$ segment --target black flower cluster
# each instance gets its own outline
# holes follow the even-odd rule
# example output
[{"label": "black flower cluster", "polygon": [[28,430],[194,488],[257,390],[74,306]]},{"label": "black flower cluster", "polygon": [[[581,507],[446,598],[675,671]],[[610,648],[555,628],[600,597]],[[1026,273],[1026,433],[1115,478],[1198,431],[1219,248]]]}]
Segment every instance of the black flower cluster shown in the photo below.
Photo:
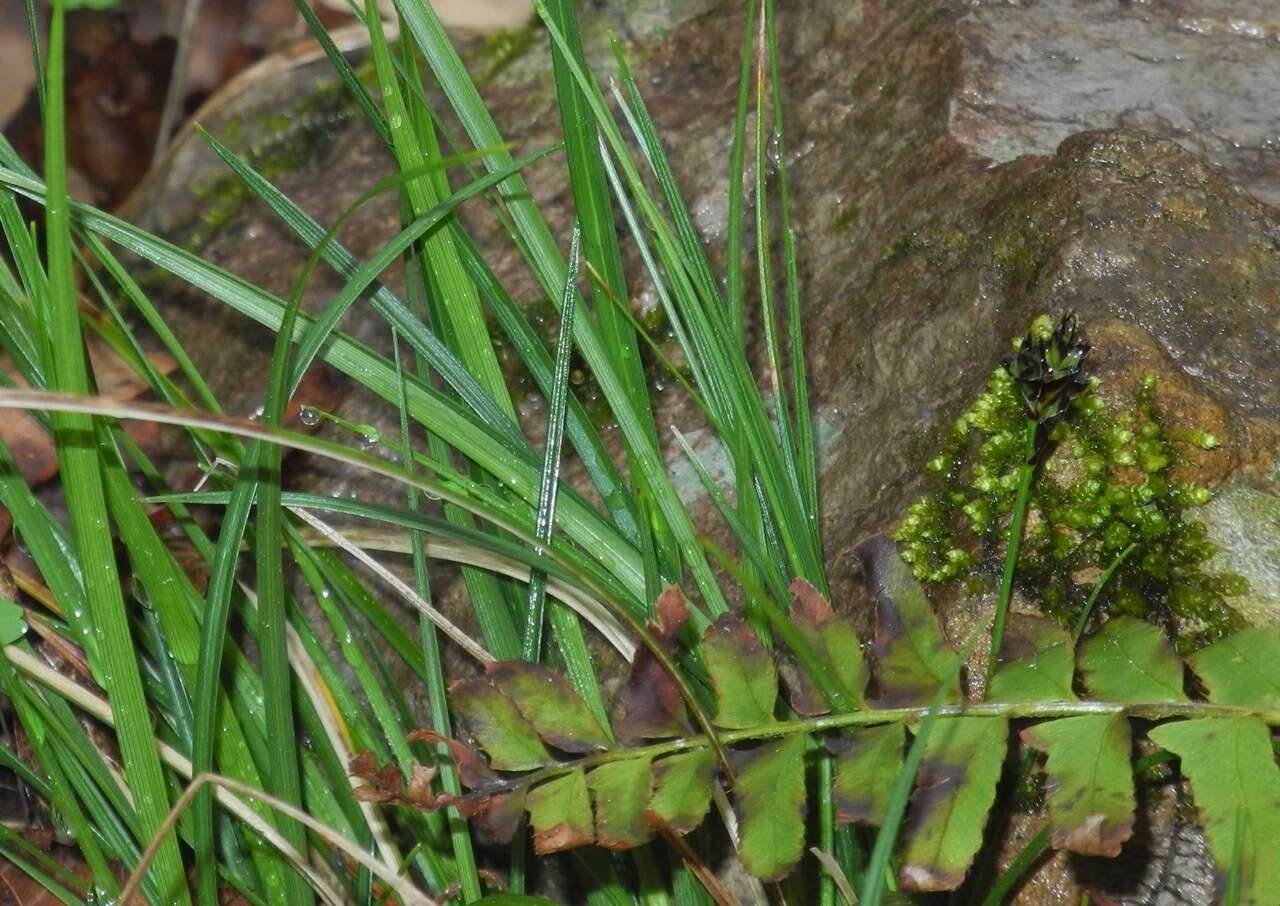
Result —
[{"label": "black flower cluster", "polygon": [[1065,417],[1074,399],[1087,389],[1088,383],[1083,372],[1083,361],[1092,347],[1079,333],[1075,313],[1065,314],[1051,334],[1044,336],[1033,329],[1023,340],[1016,353],[1004,360],[1003,366],[1013,380],[1027,416],[1037,424],[1033,460],[1038,459],[1046,449],[1053,426]]}]

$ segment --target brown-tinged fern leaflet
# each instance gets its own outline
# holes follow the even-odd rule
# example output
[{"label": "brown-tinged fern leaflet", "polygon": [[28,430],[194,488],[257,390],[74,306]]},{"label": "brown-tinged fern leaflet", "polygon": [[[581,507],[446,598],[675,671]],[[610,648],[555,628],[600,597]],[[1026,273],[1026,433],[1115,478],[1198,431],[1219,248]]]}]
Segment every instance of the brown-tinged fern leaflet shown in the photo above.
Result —
[{"label": "brown-tinged fern leaflet", "polygon": [[[1263,904],[1280,888],[1280,855],[1266,842],[1280,839],[1280,775],[1271,746],[1271,729],[1280,722],[1280,631],[1251,627],[1181,660],[1159,628],[1134,618],[1114,617],[1074,650],[1068,632],[1046,619],[1019,617],[1013,621],[986,702],[963,704],[958,685],[949,693],[923,759],[899,844],[899,882],[906,890],[939,891],[959,887],[980,848],[1014,718],[1024,743],[1044,752],[1053,847],[1090,856],[1116,856],[1135,826],[1131,718],[1158,722],[1146,735],[1181,758],[1215,859],[1223,875],[1239,853],[1240,904]],[[833,792],[840,822],[878,826],[910,732],[942,680],[954,678],[955,653],[918,585],[889,540],[875,537],[857,548],[878,613],[869,666],[856,633],[810,585],[794,583],[791,618],[858,708],[832,715],[787,650],[769,648],[738,617],[723,615],[702,634],[701,655],[714,698],[713,721],[735,769],[731,798],[739,826],[739,855],[747,870],[764,881],[786,877],[805,852],[806,762],[820,742],[837,758]],[[468,790],[461,798],[434,794],[416,771],[404,787],[398,772],[380,772],[369,758],[352,765],[368,797],[392,798],[427,810],[453,804],[497,838],[509,839],[526,810],[539,854],[592,844],[621,850],[651,841],[657,828],[686,834],[706,819],[719,769],[706,737],[694,735],[675,683],[642,647],[616,700],[609,727],[601,726],[564,678],[542,665],[520,662],[492,663],[484,675],[454,683],[451,702],[471,738],[447,741]],[[689,614],[678,588],[664,592],[651,631],[658,644],[670,645]]]}]

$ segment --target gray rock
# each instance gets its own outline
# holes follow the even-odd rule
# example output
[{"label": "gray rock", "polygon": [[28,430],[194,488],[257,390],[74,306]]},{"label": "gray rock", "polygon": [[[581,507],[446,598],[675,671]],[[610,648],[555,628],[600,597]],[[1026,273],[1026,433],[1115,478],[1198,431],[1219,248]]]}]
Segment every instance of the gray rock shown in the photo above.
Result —
[{"label": "gray rock", "polygon": [[1002,2],[976,2],[959,24],[962,49],[961,82],[951,107],[951,134],[980,155],[1003,162],[1025,154],[1048,153],[1061,141],[1077,131],[1118,126],[1143,129],[1175,140],[1222,166],[1239,184],[1270,204],[1280,202],[1280,124],[1273,113],[1280,102],[1280,17],[1270,0],[1192,0],[1188,2],[1093,0]]}]

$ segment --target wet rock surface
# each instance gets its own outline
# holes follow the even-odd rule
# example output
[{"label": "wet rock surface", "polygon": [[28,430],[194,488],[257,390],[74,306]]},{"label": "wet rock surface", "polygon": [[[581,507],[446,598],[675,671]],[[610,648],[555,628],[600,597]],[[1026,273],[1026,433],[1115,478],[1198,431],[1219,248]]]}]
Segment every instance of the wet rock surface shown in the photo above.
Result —
[{"label": "wet rock surface", "polygon": [[[1158,375],[1160,405],[1173,423],[1208,427],[1223,447],[1193,461],[1194,477],[1219,493],[1204,515],[1228,568],[1249,578],[1253,589],[1241,608],[1251,622],[1280,620],[1274,547],[1248,526],[1278,520],[1276,456],[1280,442],[1280,213],[1264,201],[1280,199],[1280,166],[1272,144],[1280,80],[1279,20],[1263,0],[1228,5],[1202,0],[1163,4],[1109,2],[952,4],[927,0],[813,0],[780,29],[787,96],[788,150],[824,499],[823,530],[837,603],[857,602],[860,592],[842,553],[863,536],[891,526],[920,488],[921,470],[942,430],[974,398],[1013,338],[1038,314],[1074,309],[1095,345],[1096,366],[1117,399],[1131,398],[1145,373]],[[603,60],[605,25],[622,35],[688,201],[715,255],[722,246],[740,17],[707,2],[596,11],[589,53]],[[242,129],[241,146],[267,152],[280,186],[322,222],[331,223],[350,200],[391,168],[385,152],[324,83],[324,62],[289,69],[240,98],[208,128],[216,134]],[[304,255],[267,211],[254,204],[206,218],[219,168],[195,138],[136,201],[131,213],[255,283],[285,296]],[[269,334],[204,297],[166,288],[167,312],[232,410],[247,414],[260,405]],[[559,137],[540,34],[528,49],[481,88],[501,127],[528,152]],[[539,302],[537,287],[495,225],[478,208],[465,214],[497,272],[523,302]],[[385,406],[333,379],[303,388],[313,402],[359,421],[395,425]],[[367,256],[395,231],[395,207],[380,202],[357,213],[341,238],[357,255]],[[527,174],[566,246],[571,214],[558,162],[543,162]],[[299,461],[291,480],[367,497],[398,495],[397,490]],[[308,152],[271,158],[291,140],[254,135],[255,118],[295,110],[289,125],[315,140]],[[681,428],[714,455],[690,406],[668,393],[656,422]],[[385,326],[356,309],[343,328],[377,348],[389,349]],[[1167,888],[1140,893],[1090,875],[1121,902],[1161,903]],[[672,470],[688,499],[711,514],[671,443]],[[339,282],[319,271],[306,298],[312,307],[333,293]],[[1028,885],[1025,902],[1050,902],[1063,888],[1048,880]],[[1203,859],[1198,880],[1178,902],[1208,902]],[[536,436],[542,415],[532,399],[522,405]],[[632,268],[633,293],[642,306],[647,298],[639,268]]]},{"label": "wet rock surface", "polygon": [[962,48],[961,79],[949,119],[952,135],[980,155],[1003,162],[1025,154],[1047,153],[1075,131],[1116,126],[1138,128],[1174,139],[1223,167],[1236,182],[1272,205],[1280,201],[1280,130],[1271,111],[1280,100],[1280,11],[1268,0],[1175,0],[1168,2],[1097,0],[998,2],[976,2],[958,25]]}]

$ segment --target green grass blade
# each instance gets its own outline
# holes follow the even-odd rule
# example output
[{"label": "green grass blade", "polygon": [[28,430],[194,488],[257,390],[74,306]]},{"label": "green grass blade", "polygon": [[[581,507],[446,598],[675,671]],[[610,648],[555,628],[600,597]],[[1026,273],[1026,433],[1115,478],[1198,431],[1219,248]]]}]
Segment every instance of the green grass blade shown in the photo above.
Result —
[{"label": "green grass blade", "polygon": [[[608,359],[608,353],[593,325],[586,319],[577,319],[574,338],[611,409],[654,498],[655,505],[672,530],[708,607],[717,612],[728,607],[697,542],[696,533],[665,472],[660,452],[647,441],[643,426],[645,416],[634,411],[622,380]],[[478,148],[497,147],[503,140],[461,61],[429,5],[399,1],[396,6],[408,31],[412,34],[473,144]],[[508,209],[533,272],[547,297],[556,299],[564,283],[566,265],[543,218],[519,174],[507,178],[499,187],[500,196]],[[510,155],[497,151],[484,157],[486,166],[492,169],[510,166]],[[572,59],[566,60],[581,88],[582,83]],[[593,109],[596,101],[588,94]]]},{"label": "green grass blade", "polygon": [[757,6],[756,2],[747,2],[739,78],[739,85],[735,111],[733,144],[730,151],[728,209],[726,235],[726,258],[725,293],[730,315],[738,337],[745,337],[745,307],[743,295],[742,211],[745,167],[746,123],[749,100],[753,39]]},{"label": "green grass blade", "polygon": [[[730,401],[736,409],[736,415],[750,441],[752,454],[758,463],[762,485],[775,515],[786,530],[779,533],[796,574],[807,577],[821,588],[825,586],[819,553],[815,549],[802,512],[796,507],[796,495],[772,432],[762,401],[739,345],[733,343],[722,305],[699,302],[696,286],[688,283],[684,259],[679,250],[679,241],[648,194],[598,88],[588,74],[576,66],[573,72],[588,99],[627,184],[653,230],[659,250],[671,279],[688,284],[675,294],[681,300],[695,340],[714,358],[707,362],[705,370],[714,380],[725,380],[728,395],[706,392],[714,406],[717,399]],[[546,27],[558,44],[564,41],[556,26],[544,16]],[[680,516],[670,516],[674,530],[679,527]],[[693,561],[694,575],[698,578],[697,561]],[[540,1],[534,5],[545,13]]]},{"label": "green grass blade", "polygon": [[[776,148],[778,206],[783,244],[786,304],[793,398],[794,432],[792,453],[794,468],[815,542],[819,547],[816,459],[808,394],[795,238],[790,219],[790,196],[783,122],[783,98],[780,74],[776,19],[773,0],[765,0],[765,20],[773,120],[772,140]],[[762,198],[757,207],[764,207]]]},{"label": "green grass blade", "polygon": [[[569,368],[572,352],[572,328],[575,312],[577,267],[581,235],[580,228],[575,224],[571,245],[570,266],[560,307],[561,321],[557,343],[553,389],[548,410],[544,458],[534,530],[535,539],[542,545],[549,544],[553,528],[568,389]],[[542,658],[542,644],[546,602],[546,574],[536,569],[529,578],[521,656],[525,660],[539,662]]]},{"label": "green grass blade", "polygon": [[764,28],[760,29],[756,48],[755,151],[754,167],[756,196],[755,215],[755,231],[756,259],[761,318],[770,384],[775,390],[776,422],[783,459],[794,492],[800,500],[798,477],[794,468],[792,435],[793,431],[779,344],[771,258],[770,222],[767,199],[768,193],[769,120],[766,109],[766,35],[768,14],[766,9]]},{"label": "green grass blade", "polygon": [[[424,617],[418,621],[425,683],[427,687],[431,726],[441,736],[448,737],[452,735],[442,657],[436,627]],[[449,808],[445,815],[459,877],[462,896],[465,903],[476,902],[482,894],[469,827],[456,808]],[[401,366],[397,333],[393,338],[397,372],[400,376],[398,400],[401,432],[402,465],[412,473],[414,461],[406,392],[405,371]],[[431,594],[427,557],[422,531],[411,531],[411,552],[414,568],[415,590],[423,600],[431,601]],[[442,744],[434,748],[440,770],[442,788],[450,795],[461,795],[462,787],[458,772]],[[408,487],[406,491],[408,508],[413,515],[418,516],[419,496],[416,488]],[[495,540],[497,536],[484,535]]]},{"label": "green grass blade", "polygon": [[27,28],[31,46],[31,59],[35,76],[35,84],[39,108],[44,116],[47,109],[45,71],[39,39],[40,29],[35,0],[26,0],[26,8]]},{"label": "green grass blade", "polygon": [[109,894],[118,893],[118,886],[113,873],[59,764],[52,754],[44,723],[31,706],[29,696],[36,694],[20,679],[7,657],[0,657],[0,685],[13,707],[16,715],[26,731],[35,755],[47,778],[51,804],[56,808],[76,837],[77,845],[90,870],[93,882],[99,889]]},{"label": "green grass blade", "polygon": [[[168,811],[168,796],[149,722],[148,712],[112,549],[108,515],[95,443],[93,419],[85,414],[65,413],[55,416],[60,467],[76,549],[83,562],[93,565],[95,576],[85,589],[92,622],[100,644],[98,672],[118,719],[117,736],[126,773],[145,835],[156,832]],[[72,270],[70,202],[68,198],[64,122],[64,12],[62,2],[55,2],[49,42],[45,144],[45,176],[49,191],[46,220],[49,267],[49,325],[53,351],[53,386],[64,391],[83,394],[90,389]],[[158,853],[151,873],[165,898],[182,903],[189,902],[175,836],[168,834]]]},{"label": "green grass blade", "polygon": [[[465,365],[384,286],[374,283],[376,277],[415,242],[446,220],[458,205],[499,183],[506,174],[491,175],[466,187],[419,216],[365,265],[358,266],[355,258],[333,238],[337,228],[364,203],[389,188],[399,187],[406,174],[383,180],[347,207],[333,228],[326,231],[244,161],[211,136],[205,136],[209,144],[255,195],[267,203],[304,242],[320,252],[322,258],[349,281],[314,323],[300,349],[294,369],[294,387],[350,306],[372,285],[371,302],[378,311],[449,384],[469,404],[474,412],[517,449],[528,446],[510,414],[497,406],[493,397],[477,382]],[[516,162],[510,173],[531,163],[548,151]],[[417,172],[423,176],[434,168],[424,164]]]},{"label": "green grass blade", "polygon": [[[554,364],[541,338],[502,285],[471,239],[454,224],[456,244],[472,278],[486,303],[544,397],[550,399],[554,393]],[[566,435],[621,534],[634,546],[640,546],[640,521],[635,509],[634,499],[581,403],[571,391],[568,396],[566,420]]]},{"label": "green grass blade", "polygon": [[295,5],[312,35],[320,45],[330,63],[338,74],[348,92],[360,108],[387,148],[391,148],[391,136],[384,117],[369,95],[359,77],[332,40],[328,31],[316,16],[307,0],[294,0]]},{"label": "green grass blade", "polygon": [[[274,330],[279,328],[285,304],[280,300],[189,253],[90,207],[72,204],[74,211],[91,228]],[[414,418],[440,432],[446,441],[477,462],[530,502],[535,501],[539,470],[531,459],[514,459],[509,448],[498,443],[485,427],[468,419],[462,409],[413,378],[408,383],[409,406]],[[643,594],[643,569],[639,554],[578,495],[566,488],[559,509],[563,531],[592,553],[639,596]],[[388,400],[394,400],[399,389],[394,367],[383,357],[336,331],[324,351],[324,359]],[[0,181],[13,185],[40,202],[44,200],[43,185],[11,170],[0,168]],[[312,320],[300,316],[294,339],[299,342]]]},{"label": "green grass blade", "polygon": [[[648,389],[636,336],[629,319],[622,311],[629,296],[595,124],[586,99],[575,81],[565,58],[570,54],[578,66],[585,63],[573,0],[551,0],[548,12],[566,39],[563,46],[553,40],[550,46],[557,102],[565,145],[567,167],[574,204],[583,235],[583,254],[589,271],[598,278],[593,281],[596,320],[602,340],[620,376],[634,411],[644,418],[648,444],[657,445],[657,432],[652,417]],[[665,525],[659,520],[654,539],[658,556],[667,564],[666,571],[672,575],[677,574],[675,544]],[[647,482],[643,470],[631,469],[637,484]]]},{"label": "green grass blade", "polygon": [[[438,283],[437,288],[450,302],[441,309],[441,328],[456,337],[458,357],[513,421],[515,413],[481,310],[476,289],[467,276],[447,231],[438,231],[425,238],[423,248],[429,271]],[[406,104],[382,30],[382,23],[376,2],[366,0],[366,23],[371,35],[371,49],[391,132],[396,159],[402,171],[413,171],[440,157],[429,117],[415,116]],[[422,217],[449,194],[443,172],[410,180],[404,188],[414,217]]]},{"label": "green grass blade", "polygon": [[[544,460],[535,525],[535,537],[541,546],[551,542],[559,485],[560,455],[563,438],[574,320],[577,316],[576,285],[580,232],[575,225],[570,256],[570,266],[561,302],[561,325],[557,344],[555,386],[549,405]],[[607,714],[585,638],[576,614],[570,609],[556,602],[546,605],[546,572],[533,570],[530,577],[527,598],[523,657],[527,660],[540,660],[542,653],[541,643],[543,614],[547,615],[563,661],[565,671],[575,689],[592,709],[603,726],[608,726]]]}]

